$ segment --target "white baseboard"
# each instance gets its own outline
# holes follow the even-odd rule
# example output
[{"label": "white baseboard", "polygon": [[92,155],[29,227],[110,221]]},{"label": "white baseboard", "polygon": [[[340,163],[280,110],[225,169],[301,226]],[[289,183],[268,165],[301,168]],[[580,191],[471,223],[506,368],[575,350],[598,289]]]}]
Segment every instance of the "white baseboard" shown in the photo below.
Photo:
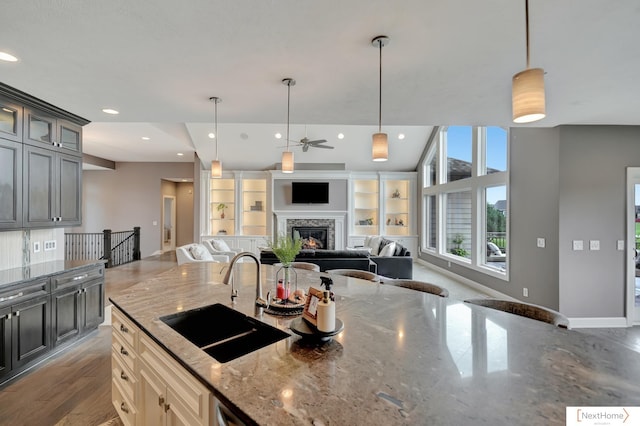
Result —
[{"label": "white baseboard", "polygon": [[111,326],[111,314],[112,306],[111,304],[105,307],[105,317],[104,322],[99,325],[102,326]]},{"label": "white baseboard", "polygon": [[623,328],[628,327],[627,319],[624,317],[603,317],[599,318],[569,318],[570,323],[570,327],[575,329],[580,328]]},{"label": "white baseboard", "polygon": [[427,268],[432,269],[440,273],[461,283],[477,290],[485,293],[492,297],[498,298],[506,300],[519,301],[519,300],[496,290],[485,286],[461,276],[454,273],[448,270],[432,264],[425,261],[422,259],[418,258],[414,260],[417,263],[419,263]]}]

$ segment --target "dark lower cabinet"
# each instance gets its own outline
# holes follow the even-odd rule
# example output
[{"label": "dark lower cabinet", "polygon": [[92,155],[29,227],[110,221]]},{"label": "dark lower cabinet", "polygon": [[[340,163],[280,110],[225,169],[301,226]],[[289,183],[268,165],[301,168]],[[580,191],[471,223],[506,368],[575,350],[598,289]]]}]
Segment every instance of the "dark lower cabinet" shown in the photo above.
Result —
[{"label": "dark lower cabinet", "polygon": [[0,288],[0,385],[5,383],[18,374],[34,365],[52,353],[54,349],[69,345],[98,327],[104,320],[104,265],[96,264],[21,284],[16,284],[7,289]]}]

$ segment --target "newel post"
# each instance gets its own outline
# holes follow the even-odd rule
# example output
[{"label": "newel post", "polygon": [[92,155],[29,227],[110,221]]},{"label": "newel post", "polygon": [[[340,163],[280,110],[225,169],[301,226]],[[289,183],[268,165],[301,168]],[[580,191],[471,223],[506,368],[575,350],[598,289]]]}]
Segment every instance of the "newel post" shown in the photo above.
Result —
[{"label": "newel post", "polygon": [[113,266],[112,254],[111,249],[112,245],[111,241],[112,235],[111,236],[112,231],[109,229],[105,229],[107,230],[103,230],[103,249],[104,253],[102,258],[107,261],[105,267],[108,268]]},{"label": "newel post", "polygon": [[140,241],[140,227],[135,227],[133,228],[134,232],[134,241],[133,256],[133,260],[140,260],[141,258]]}]

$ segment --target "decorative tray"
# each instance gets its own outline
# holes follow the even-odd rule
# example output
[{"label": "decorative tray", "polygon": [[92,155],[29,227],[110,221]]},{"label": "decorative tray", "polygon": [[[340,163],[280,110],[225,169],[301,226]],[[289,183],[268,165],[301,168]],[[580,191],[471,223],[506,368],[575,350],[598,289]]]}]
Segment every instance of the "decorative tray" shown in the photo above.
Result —
[{"label": "decorative tray", "polygon": [[305,301],[297,302],[297,303],[287,299],[283,301],[279,299],[273,299],[267,308],[265,306],[265,312],[273,315],[290,316],[298,315],[302,314],[303,310],[305,306]]},{"label": "decorative tray", "polygon": [[295,333],[305,338],[314,339],[321,341],[326,341],[331,340],[332,337],[340,333],[344,328],[344,324],[340,319],[336,318],[336,330],[329,332],[321,332],[317,330],[317,328],[302,318],[297,318],[292,320],[289,327]]}]

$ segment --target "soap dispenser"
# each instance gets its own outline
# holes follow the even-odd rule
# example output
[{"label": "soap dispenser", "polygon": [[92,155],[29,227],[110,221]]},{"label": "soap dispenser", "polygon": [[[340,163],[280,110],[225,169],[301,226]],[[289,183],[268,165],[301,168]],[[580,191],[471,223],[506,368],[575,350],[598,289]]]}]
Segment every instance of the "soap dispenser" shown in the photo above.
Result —
[{"label": "soap dispenser", "polygon": [[317,327],[318,331],[327,333],[334,331],[336,327],[335,304],[331,299],[331,286],[333,283],[330,278],[322,277],[322,283],[325,287],[323,294],[323,300],[317,304]]}]

